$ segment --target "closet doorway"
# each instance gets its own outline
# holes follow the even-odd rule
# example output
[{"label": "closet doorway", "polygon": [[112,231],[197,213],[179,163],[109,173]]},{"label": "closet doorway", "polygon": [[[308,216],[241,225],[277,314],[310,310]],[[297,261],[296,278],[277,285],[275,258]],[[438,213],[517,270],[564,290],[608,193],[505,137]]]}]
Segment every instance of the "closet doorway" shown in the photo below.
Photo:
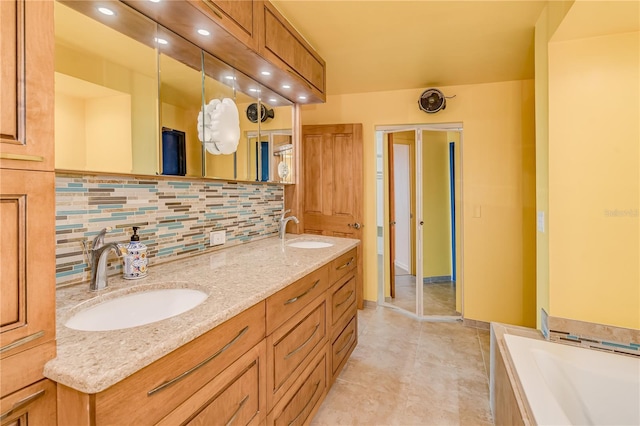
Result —
[{"label": "closet doorway", "polygon": [[378,304],[401,311],[425,320],[444,321],[461,319],[463,314],[462,234],[461,230],[462,194],[461,158],[462,128],[461,123],[401,126],[381,126],[376,128],[377,152],[377,215],[378,237]]}]

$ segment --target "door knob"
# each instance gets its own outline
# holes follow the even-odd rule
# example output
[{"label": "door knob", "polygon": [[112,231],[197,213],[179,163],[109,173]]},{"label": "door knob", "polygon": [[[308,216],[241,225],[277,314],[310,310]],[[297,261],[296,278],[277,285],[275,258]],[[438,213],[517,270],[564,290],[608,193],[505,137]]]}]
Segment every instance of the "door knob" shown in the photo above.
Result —
[{"label": "door knob", "polygon": [[424,221],[420,221],[419,224],[420,225],[422,225],[420,226],[424,225]]},{"label": "door knob", "polygon": [[361,228],[362,226],[362,225],[356,222],[357,223],[349,224],[348,225],[348,226],[353,228],[357,230]]},{"label": "door knob", "polygon": [[396,225],[396,221],[392,221],[391,220],[390,225],[394,226],[392,225]]}]

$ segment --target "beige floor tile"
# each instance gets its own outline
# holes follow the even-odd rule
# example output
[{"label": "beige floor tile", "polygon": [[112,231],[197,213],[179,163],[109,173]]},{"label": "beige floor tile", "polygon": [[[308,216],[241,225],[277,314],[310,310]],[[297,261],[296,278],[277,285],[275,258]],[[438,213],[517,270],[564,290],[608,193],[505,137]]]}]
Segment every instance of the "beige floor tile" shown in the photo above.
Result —
[{"label": "beige floor tile", "polygon": [[367,425],[371,426],[402,425],[482,425],[492,425],[492,418],[490,413],[487,368],[489,336],[485,331],[463,326],[461,322],[443,323],[420,322],[390,309],[378,307],[359,311],[360,330],[359,343],[313,420],[312,425]]}]

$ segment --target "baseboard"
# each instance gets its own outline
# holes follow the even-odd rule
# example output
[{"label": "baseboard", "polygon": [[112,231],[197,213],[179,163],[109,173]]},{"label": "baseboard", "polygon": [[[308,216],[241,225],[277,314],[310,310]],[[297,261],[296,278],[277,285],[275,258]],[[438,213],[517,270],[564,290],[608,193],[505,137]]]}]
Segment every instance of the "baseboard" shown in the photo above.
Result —
[{"label": "baseboard", "polygon": [[363,306],[365,309],[368,308],[375,308],[378,306],[376,301],[364,300],[363,302]]},{"label": "baseboard", "polygon": [[488,322],[481,321],[464,318],[463,319],[463,324],[464,326],[476,328],[484,330],[489,330],[490,328],[490,323]]},{"label": "baseboard", "polygon": [[423,282],[424,284],[435,283],[450,282],[452,281],[452,277],[451,275],[447,275],[445,276],[437,276],[425,277],[423,278]]},{"label": "baseboard", "polygon": [[397,268],[401,269],[404,271],[409,271],[410,267],[407,265],[401,262],[400,262],[396,259],[394,262],[394,266]]}]

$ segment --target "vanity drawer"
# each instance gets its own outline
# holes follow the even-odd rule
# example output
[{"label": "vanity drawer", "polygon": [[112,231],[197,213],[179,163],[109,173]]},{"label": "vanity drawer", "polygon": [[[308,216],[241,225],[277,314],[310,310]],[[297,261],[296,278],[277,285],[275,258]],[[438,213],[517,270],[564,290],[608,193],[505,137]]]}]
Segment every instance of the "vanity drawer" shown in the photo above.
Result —
[{"label": "vanity drawer", "polygon": [[267,384],[269,393],[267,403],[269,408],[284,395],[300,372],[308,362],[310,355],[320,347],[324,348],[327,341],[326,297],[319,297],[311,304],[284,324],[272,334],[267,337],[267,354],[269,375],[267,379]]},{"label": "vanity drawer", "polygon": [[216,424],[233,425],[257,425],[265,420],[266,408],[265,391],[266,387],[265,354],[266,342],[262,341],[224,371],[200,389],[192,396],[161,421],[157,425],[170,426],[179,424],[196,425],[212,425]]},{"label": "vanity drawer", "polygon": [[325,292],[329,288],[328,271],[327,265],[300,279],[287,287],[268,298],[266,302],[266,330],[267,334],[271,333],[288,319],[317,297]]},{"label": "vanity drawer", "polygon": [[339,373],[346,362],[350,353],[351,353],[357,344],[357,321],[355,315],[348,324],[336,338],[332,340],[331,349],[332,382]]},{"label": "vanity drawer", "polygon": [[339,279],[344,276],[348,273],[356,268],[357,264],[357,248],[355,248],[340,256],[331,262],[330,265],[329,278],[331,283],[335,283]]},{"label": "vanity drawer", "polygon": [[308,366],[293,385],[290,390],[279,402],[269,414],[267,420],[267,425],[283,425],[287,426],[308,424],[310,420],[317,410],[326,393],[328,381],[328,365],[326,348],[322,348],[324,349],[310,362]]},{"label": "vanity drawer", "polygon": [[265,338],[264,318],[265,304],[261,302],[153,363],[131,376],[95,396],[95,422],[102,425],[113,424],[154,424],[186,400],[195,392],[219,374],[243,354]]},{"label": "vanity drawer", "polygon": [[331,288],[330,295],[331,327],[336,327],[338,323],[348,312],[352,312],[354,307],[356,306],[356,278],[354,274],[350,274],[340,280]]}]

